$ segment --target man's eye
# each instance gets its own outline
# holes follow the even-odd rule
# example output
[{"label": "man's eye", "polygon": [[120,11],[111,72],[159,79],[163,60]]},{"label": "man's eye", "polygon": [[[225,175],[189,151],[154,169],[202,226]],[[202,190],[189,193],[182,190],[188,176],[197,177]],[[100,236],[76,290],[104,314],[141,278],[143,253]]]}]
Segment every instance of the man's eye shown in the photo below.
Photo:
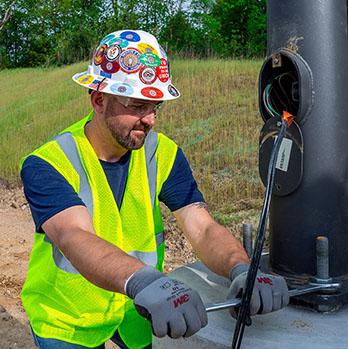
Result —
[{"label": "man's eye", "polygon": [[132,107],[136,110],[142,110],[144,106],[142,105],[133,105]]},{"label": "man's eye", "polygon": [[137,111],[139,110],[138,107],[139,106],[133,105],[129,105],[127,108],[131,110],[136,112]]}]

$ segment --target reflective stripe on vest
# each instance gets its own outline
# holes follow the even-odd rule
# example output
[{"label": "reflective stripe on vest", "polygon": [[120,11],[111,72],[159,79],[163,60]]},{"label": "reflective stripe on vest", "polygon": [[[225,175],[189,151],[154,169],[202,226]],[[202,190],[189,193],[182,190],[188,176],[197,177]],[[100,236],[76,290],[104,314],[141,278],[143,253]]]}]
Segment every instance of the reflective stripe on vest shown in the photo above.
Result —
[{"label": "reflective stripe on vest", "polygon": [[158,134],[152,131],[150,131],[145,140],[144,149],[145,147],[146,166],[149,184],[151,201],[152,205],[153,210],[155,206],[156,190],[157,168],[157,163],[155,155],[158,143]]},{"label": "reflective stripe on vest", "polygon": [[[157,252],[145,252],[135,251],[131,251],[127,253],[127,254],[136,258],[140,260],[146,264],[154,267],[156,266],[158,261]],[[164,232],[156,234],[156,247],[158,248],[164,241]]]},{"label": "reflective stripe on vest", "polygon": [[80,189],[78,195],[85,204],[91,216],[93,217],[93,201],[91,188],[88,182],[87,176],[84,170],[78,151],[76,143],[74,139],[70,133],[64,133],[54,138],[54,139],[59,145],[66,156],[78,174],[80,179]]},{"label": "reflective stripe on vest", "polygon": [[[80,179],[80,189],[78,195],[85,204],[91,216],[93,216],[93,201],[91,188],[88,181],[87,176],[82,164],[78,151],[76,143],[71,133],[67,132],[54,138],[78,174]],[[158,143],[158,134],[152,131],[150,131],[146,138],[144,146],[145,148],[146,166],[149,185],[152,208],[153,210],[155,206],[156,192],[157,164],[155,153]],[[69,273],[76,274],[80,274],[70,262],[50,240],[46,235],[44,240],[52,244],[52,252],[54,261],[57,267]],[[158,261],[157,251],[153,252],[130,251],[126,253],[140,260],[147,265],[155,267]],[[156,245],[157,249],[164,241],[164,232],[156,233]]]}]

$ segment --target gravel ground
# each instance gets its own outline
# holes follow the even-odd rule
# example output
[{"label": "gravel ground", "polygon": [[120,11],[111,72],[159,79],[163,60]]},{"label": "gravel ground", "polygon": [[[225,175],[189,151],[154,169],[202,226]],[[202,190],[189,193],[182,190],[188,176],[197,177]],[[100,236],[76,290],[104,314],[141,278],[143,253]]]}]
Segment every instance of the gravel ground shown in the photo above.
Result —
[{"label": "gravel ground", "polygon": [[[32,247],[34,226],[31,217],[29,208],[21,189],[8,189],[0,186],[0,298],[0,349],[6,349],[23,348],[28,349],[32,349],[36,348],[33,343],[26,315],[21,304],[20,297],[20,291],[24,281],[31,248]],[[166,270],[167,272],[184,264],[195,260],[195,257],[189,244],[178,230],[175,224],[175,219],[166,215],[165,221],[166,233]],[[109,343],[106,347],[109,349],[117,347]]]}]

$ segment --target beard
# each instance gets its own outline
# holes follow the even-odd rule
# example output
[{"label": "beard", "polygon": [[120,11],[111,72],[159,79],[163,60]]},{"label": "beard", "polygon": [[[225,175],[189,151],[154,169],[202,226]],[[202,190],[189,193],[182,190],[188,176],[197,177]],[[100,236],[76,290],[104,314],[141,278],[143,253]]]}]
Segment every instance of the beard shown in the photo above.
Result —
[{"label": "beard", "polygon": [[142,147],[145,141],[147,135],[151,128],[151,127],[147,125],[143,125],[139,119],[136,123],[131,126],[127,124],[122,122],[123,117],[120,115],[116,115],[112,114],[107,105],[105,113],[105,121],[106,125],[115,141],[124,148],[128,150],[134,150],[138,149]]}]

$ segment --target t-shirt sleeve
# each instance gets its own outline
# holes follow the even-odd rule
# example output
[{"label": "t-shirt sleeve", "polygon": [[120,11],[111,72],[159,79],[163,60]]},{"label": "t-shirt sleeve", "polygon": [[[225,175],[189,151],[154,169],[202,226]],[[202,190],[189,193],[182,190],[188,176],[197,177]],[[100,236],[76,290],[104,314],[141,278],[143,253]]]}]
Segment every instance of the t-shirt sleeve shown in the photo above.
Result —
[{"label": "t-shirt sleeve", "polygon": [[72,187],[60,173],[51,165],[42,159],[36,156],[29,156],[24,162],[20,173],[24,188],[24,193],[29,204],[37,232],[44,233],[42,229],[42,224],[51,217],[69,207],[84,204]]},{"label": "t-shirt sleeve", "polygon": [[165,204],[172,212],[190,204],[196,202],[205,202],[202,194],[199,190],[188,162],[181,148],[178,149],[173,167],[167,179],[163,185],[158,199]]}]

